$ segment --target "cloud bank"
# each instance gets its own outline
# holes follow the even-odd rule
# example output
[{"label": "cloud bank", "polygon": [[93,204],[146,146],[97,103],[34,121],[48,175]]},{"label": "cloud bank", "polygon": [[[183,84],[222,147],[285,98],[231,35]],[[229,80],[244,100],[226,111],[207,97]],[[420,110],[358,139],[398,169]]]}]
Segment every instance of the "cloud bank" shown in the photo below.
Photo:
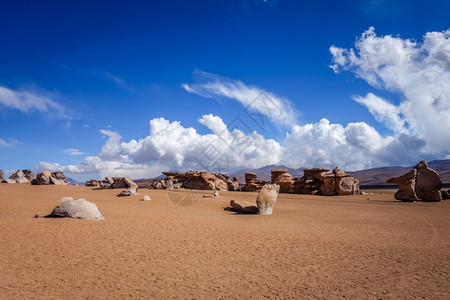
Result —
[{"label": "cloud bank", "polygon": [[342,70],[353,72],[357,76],[376,88],[397,93],[401,98],[400,103],[394,104],[390,101],[369,93],[365,96],[358,96],[354,98],[357,102],[367,107],[376,120],[382,123],[396,134],[403,133],[423,139],[426,143],[425,147],[426,151],[435,153],[446,152],[450,149],[450,89],[450,30],[439,32],[429,32],[424,35],[423,42],[419,43],[409,39],[404,39],[390,35],[378,37],[372,26],[356,41],[354,49],[345,49],[334,46],[330,48],[334,63],[331,67],[337,73]]}]

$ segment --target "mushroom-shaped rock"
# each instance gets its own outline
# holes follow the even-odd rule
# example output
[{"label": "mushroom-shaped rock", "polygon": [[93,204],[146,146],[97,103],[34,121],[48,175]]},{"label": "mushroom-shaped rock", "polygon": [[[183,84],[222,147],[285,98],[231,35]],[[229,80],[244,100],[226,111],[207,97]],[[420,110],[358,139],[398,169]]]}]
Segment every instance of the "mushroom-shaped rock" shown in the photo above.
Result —
[{"label": "mushroom-shaped rock", "polygon": [[239,200],[231,200],[230,204],[231,208],[237,212],[241,213],[252,214],[257,214],[259,211],[257,206],[253,203],[245,201]]},{"label": "mushroom-shaped rock", "polygon": [[415,188],[417,170],[413,168],[411,171],[401,176],[388,179],[387,183],[397,184],[399,186],[399,190],[394,195],[395,199],[403,201],[415,201],[419,200],[416,195]]},{"label": "mushroom-shaped rock", "polygon": [[278,198],[279,191],[280,189],[279,185],[275,184],[268,184],[263,186],[258,196],[256,201],[258,209],[260,214],[272,214],[273,210],[273,208]]},{"label": "mushroom-shaped rock", "polygon": [[79,199],[75,200],[69,200],[59,205],[54,208],[50,215],[45,217],[66,217],[82,219],[89,220],[101,220],[105,219],[104,217],[98,208],[96,204],[90,202],[83,199]]}]

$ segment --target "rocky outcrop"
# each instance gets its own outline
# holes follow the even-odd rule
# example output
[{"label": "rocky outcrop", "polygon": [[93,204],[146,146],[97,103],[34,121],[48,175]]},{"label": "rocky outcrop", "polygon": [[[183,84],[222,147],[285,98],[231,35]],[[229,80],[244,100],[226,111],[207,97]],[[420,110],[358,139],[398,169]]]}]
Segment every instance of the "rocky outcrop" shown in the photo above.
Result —
[{"label": "rocky outcrop", "polygon": [[274,206],[278,198],[279,193],[280,189],[279,185],[275,184],[268,184],[263,186],[260,192],[257,197],[256,201],[259,212],[259,214],[272,214]]},{"label": "rocky outcrop", "polygon": [[117,182],[123,182],[126,188],[126,189],[122,191],[116,196],[126,196],[137,195],[138,187],[138,186],[134,181],[127,177],[122,177],[124,178],[120,178],[120,180],[117,178],[112,186]]},{"label": "rocky outcrop", "polygon": [[416,165],[410,172],[399,177],[394,178],[390,178],[387,183],[399,184],[399,189],[395,195],[395,199],[405,201],[415,201],[420,200],[428,202],[442,201],[442,192],[441,194],[442,181],[440,175],[433,169],[429,168],[425,160],[423,160]]},{"label": "rocky outcrop", "polygon": [[176,189],[180,188],[202,190],[216,190],[220,191],[237,190],[239,189],[237,178],[230,179],[228,175],[219,173],[214,173],[199,171],[190,171],[188,172],[162,172],[166,177],[160,181],[154,182],[151,184],[150,188],[157,189]]},{"label": "rocky outcrop", "polygon": [[239,213],[252,214],[257,214],[259,211],[257,206],[253,203],[247,201],[239,200],[231,200],[230,204],[231,210],[235,211]]},{"label": "rocky outcrop", "polygon": [[0,172],[0,181],[4,179],[4,173],[1,169]]},{"label": "rocky outcrop", "polygon": [[34,179],[34,172],[30,171],[32,170],[25,169],[21,171],[24,173],[23,174],[26,179],[28,179],[29,182],[32,182]]},{"label": "rocky outcrop", "polygon": [[359,180],[355,179],[338,168],[335,168],[330,174],[329,169],[323,168],[304,169],[304,176],[299,178],[294,178],[288,173],[286,169],[276,169],[272,170],[272,183],[278,184],[280,187],[280,193],[287,193],[304,194],[330,196],[333,195],[352,195],[360,193],[359,184]]},{"label": "rocky outcrop", "polygon": [[271,170],[271,180],[272,184],[276,184],[280,186],[280,193],[292,193],[294,189],[294,180],[293,176],[288,173],[287,169],[282,168],[280,169],[275,169]]},{"label": "rocky outcrop", "polygon": [[262,187],[266,184],[266,181],[260,180],[258,178],[256,174],[252,172],[246,172],[245,175],[245,185],[243,188],[244,192],[245,191],[251,192],[260,191]]},{"label": "rocky outcrop", "polygon": [[24,174],[22,170],[18,170],[9,177],[9,179],[13,180],[17,183],[27,183],[31,182],[24,176]]},{"label": "rocky outcrop", "polygon": [[49,215],[45,216],[49,218],[66,217],[75,218],[89,220],[101,220],[105,219],[104,217],[96,205],[84,199],[70,200],[70,199],[55,207]]},{"label": "rocky outcrop", "polygon": [[93,179],[85,182],[85,186],[96,187],[100,187],[100,182],[96,180]]},{"label": "rocky outcrop", "polygon": [[51,173],[47,170],[44,170],[36,175],[36,179],[32,180],[31,184],[38,185],[67,185],[68,183],[67,179],[63,172],[59,171],[58,171]]}]

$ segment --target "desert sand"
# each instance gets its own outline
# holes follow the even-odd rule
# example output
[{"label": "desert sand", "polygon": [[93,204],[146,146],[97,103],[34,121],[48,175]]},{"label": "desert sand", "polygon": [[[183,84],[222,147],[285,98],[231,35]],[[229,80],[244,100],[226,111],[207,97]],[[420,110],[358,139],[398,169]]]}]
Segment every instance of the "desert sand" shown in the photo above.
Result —
[{"label": "desert sand", "polygon": [[[0,299],[115,299],[130,298],[167,299],[257,299],[265,298],[326,299],[340,298],[361,299],[409,299],[413,298],[450,299],[450,200],[434,203],[404,203],[394,200],[394,190],[374,190],[372,195],[344,196],[317,196],[281,194],[272,215],[245,215],[223,210],[232,199],[255,202],[257,194],[241,192],[220,192],[221,199],[201,198],[204,193],[212,195],[212,191],[190,191],[140,190],[138,196],[116,197],[120,190],[94,190],[88,187],[64,186],[30,186],[22,184],[0,184]],[[62,218],[33,218],[34,214],[48,215],[64,196],[83,198],[97,204],[106,219],[101,221],[91,221]],[[139,201],[148,194],[152,201]]]}]

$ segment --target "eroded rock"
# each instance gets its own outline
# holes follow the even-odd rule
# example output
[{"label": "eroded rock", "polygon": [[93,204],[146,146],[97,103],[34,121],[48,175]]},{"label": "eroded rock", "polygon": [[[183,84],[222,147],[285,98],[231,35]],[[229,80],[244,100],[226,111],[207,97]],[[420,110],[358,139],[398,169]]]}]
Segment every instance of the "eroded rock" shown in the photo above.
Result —
[{"label": "eroded rock", "polygon": [[231,200],[230,205],[230,206],[232,209],[233,210],[240,213],[251,214],[257,214],[259,211],[258,207],[253,203],[241,200]]},{"label": "eroded rock", "polygon": [[268,184],[263,186],[257,197],[256,203],[260,214],[272,214],[274,206],[278,198],[280,188],[279,185],[275,184]]},{"label": "eroded rock", "polygon": [[52,212],[45,217],[66,217],[82,219],[89,220],[101,220],[105,219],[101,212],[95,204],[85,200],[86,199],[81,199],[73,200],[73,199],[64,202],[54,208]]}]

